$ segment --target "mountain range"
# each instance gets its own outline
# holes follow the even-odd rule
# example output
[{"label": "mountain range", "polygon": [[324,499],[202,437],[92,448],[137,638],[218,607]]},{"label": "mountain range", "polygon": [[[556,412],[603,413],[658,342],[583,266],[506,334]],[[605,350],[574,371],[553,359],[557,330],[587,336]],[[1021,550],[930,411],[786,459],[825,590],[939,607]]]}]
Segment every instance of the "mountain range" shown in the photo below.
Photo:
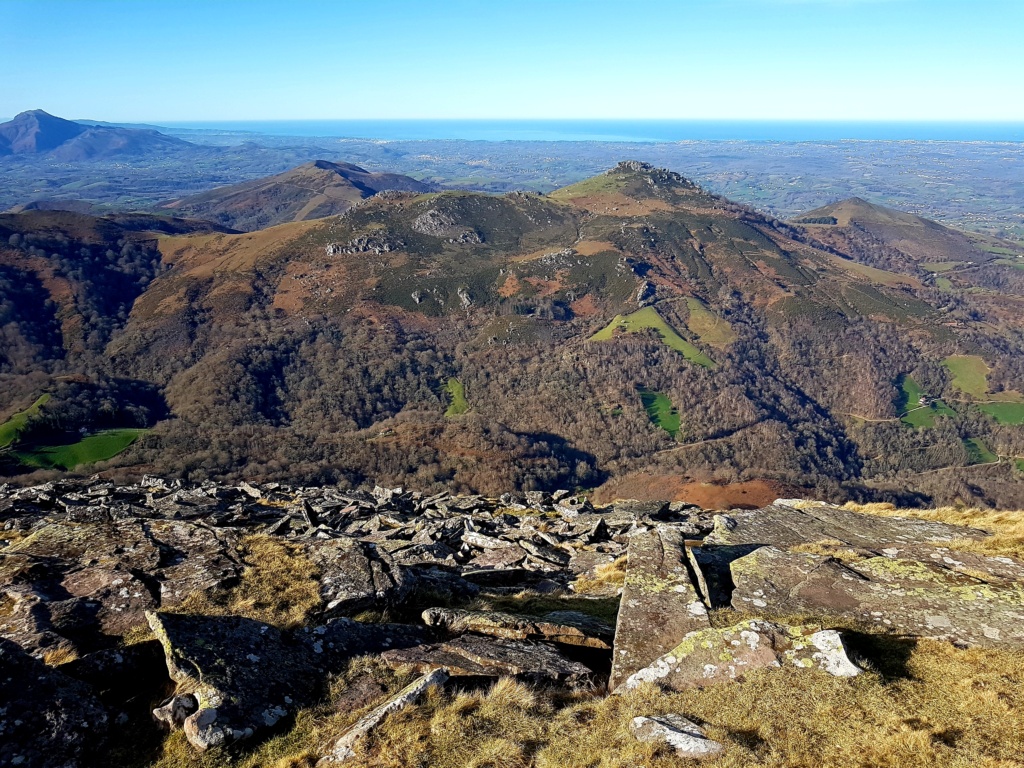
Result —
[{"label": "mountain range", "polygon": [[142,214],[102,217],[49,210],[0,215],[0,380],[8,440],[5,472],[14,475],[45,464],[55,446],[101,430],[140,429],[132,446],[103,466],[114,475],[154,471],[195,479],[246,477],[311,482],[405,484],[489,493],[518,488],[594,487],[596,496],[707,497],[710,504],[746,505],[805,488],[828,498],[1020,504],[1019,457],[1023,457],[1024,249],[1013,243],[964,233],[854,199],[781,222],[704,190],[680,175],[630,161],[552,194],[390,191],[357,200],[342,214],[300,220],[300,206],[260,213],[258,201],[294,193],[296,176],[324,173],[361,179],[351,167],[315,164],[250,187],[248,221],[280,215],[291,221],[250,232],[232,232],[220,224]]}]

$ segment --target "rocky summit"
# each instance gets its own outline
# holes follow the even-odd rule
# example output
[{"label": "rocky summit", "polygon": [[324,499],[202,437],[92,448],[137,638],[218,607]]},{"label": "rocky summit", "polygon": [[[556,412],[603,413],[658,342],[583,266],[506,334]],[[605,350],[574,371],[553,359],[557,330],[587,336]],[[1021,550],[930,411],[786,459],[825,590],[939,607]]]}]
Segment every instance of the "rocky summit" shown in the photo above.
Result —
[{"label": "rocky summit", "polygon": [[[987,532],[919,519],[875,516],[817,502],[781,500],[763,509],[711,511],[683,503],[625,501],[599,506],[569,491],[512,493],[497,498],[420,493],[399,488],[293,487],[279,484],[193,485],[148,476],[132,486],[97,479],[54,482],[26,488],[0,487],[0,766],[88,766],[127,743],[159,744],[172,731],[194,751],[244,749],[291,727],[300,712],[323,703],[354,717],[311,757],[324,765],[345,763],[360,753],[368,736],[395,711],[416,705],[435,688],[467,689],[507,678],[563,691],[565,696],[624,694],[647,685],[670,692],[738,685],[749,676],[783,672],[849,678],[862,674],[863,663],[848,641],[853,632],[936,640],[962,647],[1024,649],[1024,562],[983,553]],[[680,713],[652,712],[632,718],[635,739],[664,744],[686,758],[703,759],[728,750]],[[389,671],[405,687],[388,689],[358,664]]]}]

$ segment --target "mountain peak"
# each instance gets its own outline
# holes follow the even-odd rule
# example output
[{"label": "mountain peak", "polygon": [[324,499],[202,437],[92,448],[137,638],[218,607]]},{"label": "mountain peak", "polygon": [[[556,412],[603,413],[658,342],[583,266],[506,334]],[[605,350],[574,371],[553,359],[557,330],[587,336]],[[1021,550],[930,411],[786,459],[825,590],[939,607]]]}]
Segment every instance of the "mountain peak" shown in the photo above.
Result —
[{"label": "mountain peak", "polygon": [[87,128],[77,123],[54,116],[40,109],[35,109],[20,113],[7,123],[0,124],[0,154],[16,154],[45,152],[53,149],[85,132]]},{"label": "mountain peak", "polygon": [[63,161],[73,161],[121,155],[137,155],[155,151],[160,152],[188,147],[188,143],[151,129],[138,129],[84,124],[55,116],[41,109],[33,109],[19,114],[11,120],[0,125],[0,155],[52,153],[51,157]]},{"label": "mountain peak", "polygon": [[284,223],[324,217],[343,213],[362,200],[384,190],[429,192],[434,188],[404,175],[372,172],[354,164],[318,159],[275,175],[216,189],[164,204],[163,208],[199,218],[206,218],[233,229],[252,230]]},{"label": "mountain peak", "polygon": [[340,163],[319,159],[298,167],[303,168],[307,167],[331,171],[336,173],[347,172],[370,173],[367,170],[357,165],[349,163]]}]

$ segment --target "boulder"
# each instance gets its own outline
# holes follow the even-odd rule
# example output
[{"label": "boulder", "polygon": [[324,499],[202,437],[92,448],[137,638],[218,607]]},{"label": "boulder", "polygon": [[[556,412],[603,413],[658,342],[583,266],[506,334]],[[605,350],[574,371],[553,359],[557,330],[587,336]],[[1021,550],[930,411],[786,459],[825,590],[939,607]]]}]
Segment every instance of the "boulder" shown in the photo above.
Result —
[{"label": "boulder", "polygon": [[[918,559],[882,555],[843,563],[824,555],[784,551],[775,547],[763,547],[731,563],[734,591],[731,604],[739,610],[766,610],[776,612],[810,612],[841,615],[917,637],[948,640],[962,646],[1024,647],[1024,582],[1006,578],[1018,567],[1010,558],[995,558],[944,551]],[[921,556],[921,549],[910,550]]]},{"label": "boulder", "polygon": [[320,685],[321,676],[301,644],[288,641],[275,627],[242,617],[193,616],[162,613],[148,613],[151,628],[163,646],[170,678],[195,696],[198,707],[182,724],[188,741],[201,750],[246,738],[274,726],[297,708],[309,703]]},{"label": "boulder", "polygon": [[746,620],[726,629],[710,628],[687,634],[678,645],[645,668],[633,673],[615,692],[629,690],[644,682],[651,682],[670,690],[679,691],[742,678],[745,673],[759,669],[787,667],[812,670],[817,669],[839,677],[850,677],[859,674],[861,670],[849,660],[839,632],[832,630],[816,631],[808,627],[783,625],[761,620]]},{"label": "boulder", "polygon": [[695,760],[699,760],[717,756],[724,751],[723,745],[708,738],[702,728],[680,714],[666,714],[659,716],[644,716],[634,717],[630,725],[631,732],[638,741],[664,744],[674,749],[678,756]]},{"label": "boulder", "polygon": [[12,641],[0,638],[0,766],[20,766],[24,768],[74,768],[95,765],[102,759],[100,751],[108,729],[108,714],[88,685],[68,677],[32,657]]},{"label": "boulder", "polygon": [[629,540],[627,567],[614,638],[613,663],[609,685],[612,690],[629,677],[678,644],[685,634],[710,626],[707,611],[690,577],[684,540],[680,531],[669,526],[659,526],[646,532],[634,534]]},{"label": "boulder", "polygon": [[568,645],[581,646],[610,650],[615,628],[593,617],[576,611],[553,612],[541,617],[529,617],[494,611],[473,611],[445,608],[431,608],[423,612],[422,617],[426,625],[440,628],[451,634],[470,632],[520,640],[540,640]]}]

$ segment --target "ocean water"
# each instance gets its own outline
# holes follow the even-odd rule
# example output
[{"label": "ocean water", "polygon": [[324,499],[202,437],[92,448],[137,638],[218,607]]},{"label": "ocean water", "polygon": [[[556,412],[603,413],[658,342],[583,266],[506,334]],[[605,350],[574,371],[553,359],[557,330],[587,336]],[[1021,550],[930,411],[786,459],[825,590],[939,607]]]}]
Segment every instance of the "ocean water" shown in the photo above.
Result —
[{"label": "ocean water", "polygon": [[260,121],[176,122],[164,124],[167,128],[280,136],[350,138],[386,140],[575,141],[632,142],[668,142],[705,140],[770,141],[906,140],[935,141],[1024,142],[1024,123],[848,122],[623,120],[289,120],[285,121]]}]

